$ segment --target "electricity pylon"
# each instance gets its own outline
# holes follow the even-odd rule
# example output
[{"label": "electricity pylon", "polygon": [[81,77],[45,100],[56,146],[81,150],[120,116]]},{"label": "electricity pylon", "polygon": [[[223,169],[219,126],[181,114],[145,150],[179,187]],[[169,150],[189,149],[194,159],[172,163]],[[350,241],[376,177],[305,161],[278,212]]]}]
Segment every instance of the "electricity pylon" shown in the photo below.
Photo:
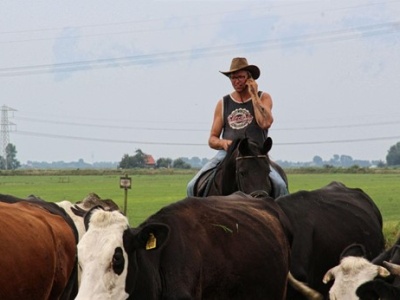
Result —
[{"label": "electricity pylon", "polygon": [[2,150],[3,157],[5,164],[5,169],[8,169],[8,164],[6,148],[9,143],[9,134],[11,126],[16,124],[9,122],[8,117],[8,112],[13,112],[17,110],[12,108],[5,106],[7,105],[3,105],[1,108],[1,130]]}]

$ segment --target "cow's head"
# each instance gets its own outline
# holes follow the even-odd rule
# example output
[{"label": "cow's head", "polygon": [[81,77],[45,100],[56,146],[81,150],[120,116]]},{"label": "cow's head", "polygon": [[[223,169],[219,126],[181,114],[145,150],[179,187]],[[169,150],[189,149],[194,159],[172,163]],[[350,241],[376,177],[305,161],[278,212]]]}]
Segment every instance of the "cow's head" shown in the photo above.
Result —
[{"label": "cow's head", "polygon": [[[154,263],[154,259],[169,237],[169,227],[162,224],[148,224],[136,229],[129,227],[127,218],[117,211],[105,211],[99,208],[95,208],[86,215],[85,221],[88,225],[87,231],[78,245],[78,257],[80,266],[82,270],[81,285],[76,299],[80,300],[87,299],[126,299],[133,293],[145,294],[156,293],[161,286],[157,286],[156,280],[148,280],[150,275],[158,276],[158,272],[154,273],[152,267],[157,267],[157,263]],[[150,263],[151,267],[147,268],[146,263]]]},{"label": "cow's head", "polygon": [[86,232],[78,244],[78,258],[80,267],[82,271],[81,278],[81,284],[76,299],[127,299],[128,295],[125,291],[125,284],[127,272],[127,255],[123,248],[123,233],[129,226],[127,218],[117,211],[104,211],[103,209],[95,208],[88,212],[88,227]]},{"label": "cow's head", "polygon": [[373,264],[363,257],[347,256],[342,259],[339,265],[334,267],[327,271],[323,279],[324,284],[335,279],[334,283],[329,292],[329,296],[330,300],[337,299],[358,300],[359,299],[356,293],[357,288],[363,283],[373,279],[378,276],[385,277],[390,275],[389,271],[384,267]]}]

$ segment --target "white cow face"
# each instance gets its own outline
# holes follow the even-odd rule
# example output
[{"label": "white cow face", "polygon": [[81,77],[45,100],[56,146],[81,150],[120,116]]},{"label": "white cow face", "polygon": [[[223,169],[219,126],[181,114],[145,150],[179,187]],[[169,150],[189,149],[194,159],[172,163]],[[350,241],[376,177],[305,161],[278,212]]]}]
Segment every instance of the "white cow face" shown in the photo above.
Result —
[{"label": "white cow face", "polygon": [[83,236],[78,245],[78,256],[79,264],[82,270],[81,283],[76,299],[81,300],[95,299],[99,300],[106,299],[118,300],[127,299],[129,295],[125,291],[125,286],[127,271],[128,258],[123,246],[123,233],[129,226],[127,218],[117,211],[109,212],[98,209],[91,214],[88,230]]},{"label": "white cow face", "polygon": [[378,276],[386,277],[390,275],[389,271],[383,267],[373,264],[364,258],[352,256],[349,256],[342,259],[340,265],[336,266],[329,270],[328,270],[323,279],[324,284],[334,279],[335,281],[329,292],[329,300],[357,300],[359,299],[356,294],[356,289],[363,283],[373,279]]}]

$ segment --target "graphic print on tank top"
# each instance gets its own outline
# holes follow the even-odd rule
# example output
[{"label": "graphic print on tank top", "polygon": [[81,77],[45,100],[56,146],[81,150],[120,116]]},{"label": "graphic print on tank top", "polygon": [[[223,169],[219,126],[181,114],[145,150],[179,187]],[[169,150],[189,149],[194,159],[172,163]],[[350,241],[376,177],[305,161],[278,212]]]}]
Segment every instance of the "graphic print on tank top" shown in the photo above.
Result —
[{"label": "graphic print on tank top", "polygon": [[252,114],[246,109],[244,108],[238,108],[234,110],[233,110],[227,118],[229,126],[233,129],[238,130],[245,128],[247,126],[252,122],[253,118]]}]

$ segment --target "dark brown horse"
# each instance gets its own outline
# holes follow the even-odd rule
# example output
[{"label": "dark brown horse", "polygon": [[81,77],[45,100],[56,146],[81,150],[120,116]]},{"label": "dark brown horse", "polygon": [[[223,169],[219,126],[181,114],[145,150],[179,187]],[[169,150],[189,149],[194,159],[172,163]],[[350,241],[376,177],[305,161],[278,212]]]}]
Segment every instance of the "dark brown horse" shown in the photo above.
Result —
[{"label": "dark brown horse", "polygon": [[272,139],[268,137],[262,146],[247,138],[234,140],[227,152],[227,155],[217,167],[204,173],[199,179],[194,187],[195,196],[225,195],[229,195],[237,191],[241,191],[247,194],[255,194],[253,195],[263,194],[274,195],[273,191],[274,186],[269,176],[271,164],[282,177],[287,184],[287,178],[282,168],[274,162],[269,159],[268,153],[272,146]]}]

